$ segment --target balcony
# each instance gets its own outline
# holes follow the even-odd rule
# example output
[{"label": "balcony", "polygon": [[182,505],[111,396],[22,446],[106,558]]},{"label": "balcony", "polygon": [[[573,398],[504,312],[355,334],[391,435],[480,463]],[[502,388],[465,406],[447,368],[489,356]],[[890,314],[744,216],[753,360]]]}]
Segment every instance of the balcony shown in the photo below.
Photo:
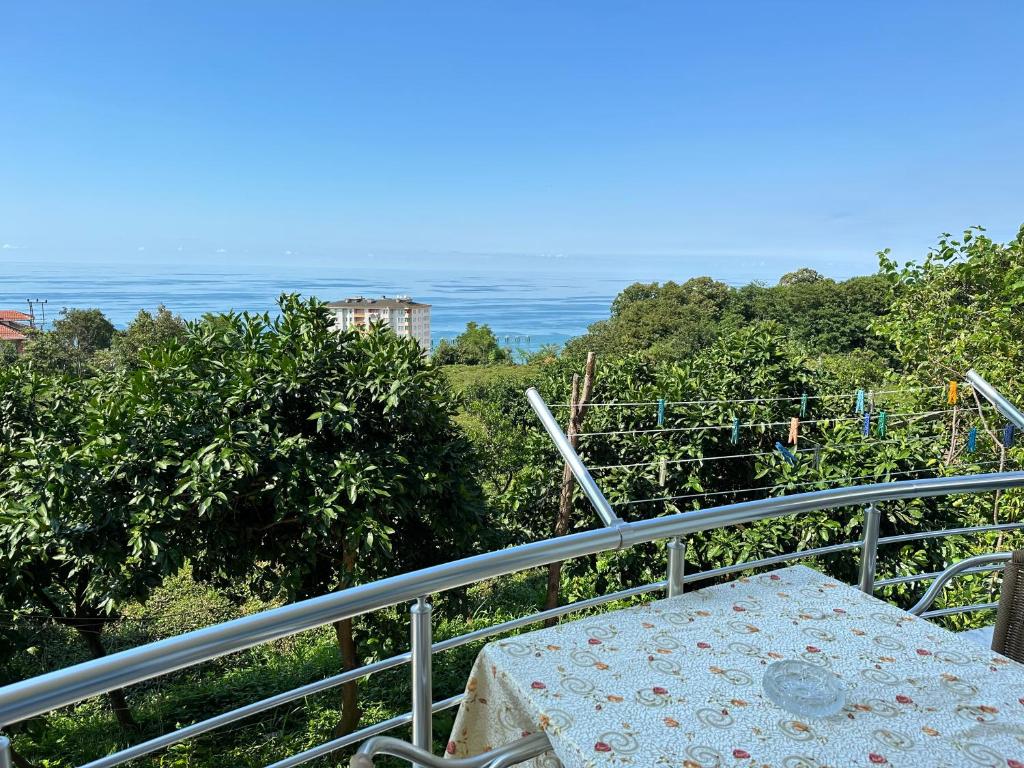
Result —
[{"label": "balcony", "polygon": [[[952,564],[942,571],[879,578],[875,568],[879,548],[952,536],[970,536],[1024,529],[1024,523],[1007,523],[879,536],[882,505],[892,500],[986,493],[1024,486],[1024,472],[1001,472],[851,486],[756,500],[626,523],[619,518],[538,393],[531,389],[526,397],[603,524],[599,528],[455,561],[285,606],[126,651],[18,683],[0,689],[0,724],[18,722],[88,698],[333,622],[397,606],[409,605],[410,650],[303,686],[178,729],[85,764],[82,768],[112,768],[285,704],[385,670],[409,666],[413,684],[411,711],[282,759],[267,768],[290,768],[362,743],[352,766],[372,766],[374,754],[389,753],[425,766],[442,764],[432,753],[432,714],[461,705],[463,695],[434,700],[431,659],[437,654],[534,625],[651,594],[684,595],[692,586],[839,553],[857,555],[857,589],[868,595],[891,585],[931,583],[909,614],[926,619],[992,609],[996,602],[932,607],[949,581],[964,574],[998,572],[1010,558],[1010,552],[995,552]],[[527,615],[436,642],[433,637],[429,596],[553,563],[606,552],[620,551],[658,540],[668,543],[664,579]],[[860,528],[854,537],[827,546],[767,556],[694,573],[685,572],[686,540],[695,533],[784,517],[798,525],[801,514],[843,507],[863,508]],[[551,749],[546,736],[538,732],[474,758],[467,758],[448,765],[500,768],[526,761]],[[1012,422],[1024,429],[1024,414],[976,374],[968,374],[974,388]],[[412,744],[383,736],[407,724],[412,726]],[[11,765],[9,741],[0,739],[0,768]]]}]

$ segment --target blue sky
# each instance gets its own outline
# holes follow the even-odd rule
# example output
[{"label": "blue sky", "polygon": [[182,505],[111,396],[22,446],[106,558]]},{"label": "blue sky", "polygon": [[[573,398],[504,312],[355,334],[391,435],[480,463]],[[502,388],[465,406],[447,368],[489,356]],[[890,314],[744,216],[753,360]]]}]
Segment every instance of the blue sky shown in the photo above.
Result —
[{"label": "blue sky", "polygon": [[1014,2],[685,3],[681,2],[231,2],[47,2],[5,3],[0,15],[0,255],[48,261],[188,261],[221,263],[366,259],[509,266],[551,256],[671,268],[676,257],[705,259],[707,273],[740,259],[808,263],[838,276],[873,270],[876,250],[889,245],[906,258],[920,255],[940,232],[982,223],[998,238],[1010,237],[1024,220],[1024,80],[1019,52],[1024,5]]}]

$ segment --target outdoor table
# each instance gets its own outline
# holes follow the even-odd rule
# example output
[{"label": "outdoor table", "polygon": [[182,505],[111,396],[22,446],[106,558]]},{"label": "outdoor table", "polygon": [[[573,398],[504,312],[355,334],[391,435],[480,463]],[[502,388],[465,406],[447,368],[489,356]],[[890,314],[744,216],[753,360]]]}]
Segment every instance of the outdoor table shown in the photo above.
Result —
[{"label": "outdoor table", "polygon": [[[574,768],[609,766],[824,768],[828,766],[875,766],[1024,768],[1024,666],[972,644],[946,630],[804,566],[793,566],[643,605],[571,622],[487,644],[475,662],[447,749],[449,756],[471,756],[543,729],[555,751],[523,765]],[[767,665],[785,657],[824,666],[838,674],[847,694],[842,711],[827,718],[800,718],[773,704],[762,691],[762,676]]]}]

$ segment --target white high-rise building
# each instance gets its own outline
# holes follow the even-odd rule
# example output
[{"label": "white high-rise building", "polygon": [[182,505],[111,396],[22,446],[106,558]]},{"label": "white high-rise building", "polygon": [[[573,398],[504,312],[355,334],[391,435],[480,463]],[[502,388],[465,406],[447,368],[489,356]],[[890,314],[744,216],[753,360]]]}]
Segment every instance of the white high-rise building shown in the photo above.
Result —
[{"label": "white high-rise building", "polygon": [[377,299],[367,298],[359,296],[329,303],[328,308],[335,314],[337,327],[347,329],[352,327],[365,328],[374,322],[380,322],[389,326],[396,334],[415,339],[425,353],[429,352],[431,345],[430,316],[430,305],[413,301],[409,296],[383,297]]}]

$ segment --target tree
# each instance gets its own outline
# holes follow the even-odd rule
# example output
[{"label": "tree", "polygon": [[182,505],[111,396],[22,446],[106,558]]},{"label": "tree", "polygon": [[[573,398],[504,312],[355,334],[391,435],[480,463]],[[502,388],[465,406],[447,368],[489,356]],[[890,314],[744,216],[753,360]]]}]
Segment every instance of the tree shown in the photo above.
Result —
[{"label": "tree", "polygon": [[32,334],[26,347],[26,356],[36,369],[45,373],[61,373],[79,377],[92,375],[92,359],[95,353],[110,348],[115,334],[115,328],[99,309],[73,309],[63,308],[49,332]]},{"label": "tree", "polygon": [[781,286],[790,286],[802,284],[811,284],[830,280],[817,271],[811,268],[804,267],[785,274],[781,277],[778,284]]},{"label": "tree", "polygon": [[[203,554],[194,561],[202,576],[225,584],[250,576],[263,593],[300,599],[449,560],[468,551],[477,532],[481,501],[474,450],[453,421],[453,401],[441,371],[428,363],[413,340],[401,338],[385,328],[339,331],[322,303],[284,296],[279,317],[228,314],[190,326],[183,342],[145,360],[135,377],[179,382],[173,410],[208,422],[178,470],[174,499],[186,508],[199,510]],[[364,637],[362,651],[356,625],[349,619],[334,625],[344,668],[354,668],[373,647],[371,638]],[[354,683],[342,687],[343,713],[340,730],[351,730],[360,719]]]},{"label": "tree", "polygon": [[998,244],[985,235],[981,226],[966,230],[958,241],[945,233],[923,260],[899,266],[885,250],[879,254],[881,270],[887,282],[890,312],[874,324],[876,329],[894,349],[906,371],[923,381],[932,384],[961,376],[971,367],[977,367],[994,385],[1009,392],[1020,392],[1024,363],[1024,226],[1008,244]]},{"label": "tree", "polygon": [[[0,597],[7,610],[41,612],[76,631],[95,659],[106,654],[102,638],[104,628],[127,600],[143,600],[164,576],[178,569],[194,543],[184,511],[167,502],[174,490],[173,473],[167,471],[180,456],[178,420],[149,404],[149,389],[123,380],[45,376],[18,364],[0,372],[0,511],[0,568],[6,575],[0,586]],[[122,727],[133,728],[135,724],[122,690],[109,693],[112,708]]]},{"label": "tree", "polygon": [[140,310],[136,316],[123,331],[116,333],[110,352],[111,356],[111,364],[122,369],[135,369],[140,366],[143,354],[174,341],[181,341],[186,335],[186,325],[180,316],[175,315],[163,305],[159,305],[155,315],[145,310]]},{"label": "tree", "polygon": [[471,320],[466,326],[466,330],[460,334],[450,343],[443,339],[434,351],[432,358],[435,364],[442,365],[458,364],[471,365],[480,365],[511,362],[511,352],[499,345],[496,337],[488,325],[479,325]]}]

